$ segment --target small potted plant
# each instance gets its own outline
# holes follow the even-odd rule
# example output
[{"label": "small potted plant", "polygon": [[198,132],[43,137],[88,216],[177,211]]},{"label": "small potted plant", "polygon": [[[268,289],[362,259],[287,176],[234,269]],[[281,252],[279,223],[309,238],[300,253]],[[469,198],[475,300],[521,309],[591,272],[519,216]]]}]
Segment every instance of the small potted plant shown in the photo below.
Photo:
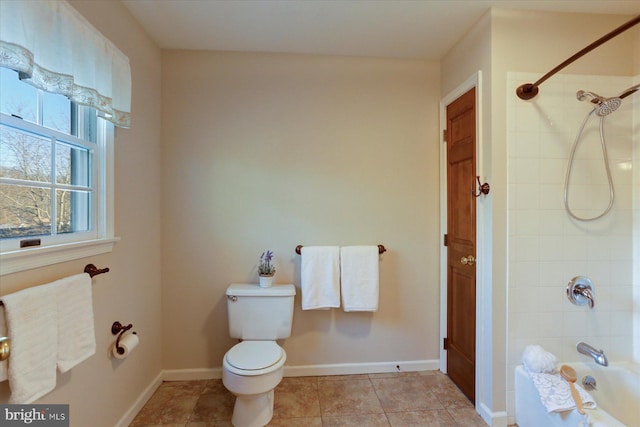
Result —
[{"label": "small potted plant", "polygon": [[259,278],[259,286],[264,288],[265,287],[271,287],[273,282],[273,278],[276,271],[275,267],[272,263],[273,255],[273,251],[266,250],[268,251],[262,253],[259,264],[258,268]]}]

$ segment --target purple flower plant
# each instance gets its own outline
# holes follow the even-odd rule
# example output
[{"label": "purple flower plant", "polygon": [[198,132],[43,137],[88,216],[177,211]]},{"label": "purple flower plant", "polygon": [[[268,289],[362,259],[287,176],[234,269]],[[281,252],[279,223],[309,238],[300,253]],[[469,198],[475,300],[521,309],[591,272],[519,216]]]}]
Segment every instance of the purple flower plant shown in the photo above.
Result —
[{"label": "purple flower plant", "polygon": [[258,271],[260,275],[272,275],[276,272],[275,266],[271,263],[274,255],[273,251],[266,250],[268,251],[262,253],[260,257],[260,261]]}]

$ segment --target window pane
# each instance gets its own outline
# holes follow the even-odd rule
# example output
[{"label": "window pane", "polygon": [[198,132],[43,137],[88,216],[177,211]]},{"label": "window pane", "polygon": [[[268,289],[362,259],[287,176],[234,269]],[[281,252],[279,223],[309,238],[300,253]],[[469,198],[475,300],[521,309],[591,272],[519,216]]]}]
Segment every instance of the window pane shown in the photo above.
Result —
[{"label": "window pane", "polygon": [[17,72],[0,66],[0,111],[9,115],[15,115],[31,122],[36,123],[37,111],[37,99],[38,97],[36,88],[26,83],[19,80]]},{"label": "window pane", "polygon": [[58,141],[56,145],[56,182],[60,184],[68,184],[89,187],[91,183],[90,176],[90,151],[84,148],[74,146]]},{"label": "window pane", "polygon": [[71,101],[63,95],[53,94],[47,92],[43,92],[43,125],[50,128],[69,134],[71,131]]},{"label": "window pane", "polygon": [[31,187],[0,184],[0,237],[21,237],[46,234],[50,234],[51,228],[50,203],[50,192],[46,189]]},{"label": "window pane", "polygon": [[92,194],[88,192],[78,191],[56,190],[56,197],[57,221],[57,234],[87,231],[91,229],[91,204]]},{"label": "window pane", "polygon": [[51,144],[50,140],[46,139],[10,128],[6,126],[0,126],[0,176],[17,179],[22,179],[43,182],[50,182],[51,174]]}]

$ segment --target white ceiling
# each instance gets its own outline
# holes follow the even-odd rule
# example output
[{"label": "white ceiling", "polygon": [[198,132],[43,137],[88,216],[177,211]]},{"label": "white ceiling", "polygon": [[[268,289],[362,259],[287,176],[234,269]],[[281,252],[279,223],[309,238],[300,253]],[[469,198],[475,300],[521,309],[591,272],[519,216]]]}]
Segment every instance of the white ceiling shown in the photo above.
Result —
[{"label": "white ceiling", "polygon": [[[404,58],[440,59],[489,8],[494,7],[546,11],[640,15],[640,0],[122,0],[126,6],[161,48],[321,54]],[[594,40],[603,35],[594,33]]]}]

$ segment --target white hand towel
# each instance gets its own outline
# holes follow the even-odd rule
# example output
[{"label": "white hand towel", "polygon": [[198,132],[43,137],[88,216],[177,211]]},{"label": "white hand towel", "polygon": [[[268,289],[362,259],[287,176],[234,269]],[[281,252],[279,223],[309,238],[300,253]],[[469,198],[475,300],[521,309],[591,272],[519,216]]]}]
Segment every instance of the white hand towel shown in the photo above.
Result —
[{"label": "white hand towel", "polygon": [[[8,337],[8,332],[6,327],[4,307],[0,305],[0,337]],[[8,379],[7,364],[7,360],[0,362],[0,382],[4,381]]]},{"label": "white hand towel", "polygon": [[[529,372],[530,375],[540,395],[540,398],[548,413],[555,412],[560,412],[575,409],[576,405],[571,392],[568,382],[558,374]],[[582,400],[584,408],[588,409],[592,409],[597,406],[591,395],[587,392],[578,384],[574,384]]]},{"label": "white hand towel", "polygon": [[339,273],[340,269],[339,260],[340,248],[337,246],[304,246],[301,250],[301,276],[302,308],[303,310],[336,308],[340,306],[340,277]]},{"label": "white hand towel", "polygon": [[12,341],[8,367],[8,376],[11,392],[9,403],[16,404],[28,404],[54,389],[56,382],[57,338],[57,312],[55,287],[43,285],[26,289],[15,293],[2,296],[2,300],[4,304],[8,334]]},{"label": "white hand towel", "polygon": [[379,293],[379,251],[377,246],[352,246],[348,247],[342,247],[340,251],[341,263],[341,285],[342,299],[344,311],[377,311],[378,307]]},{"label": "white hand towel", "polygon": [[92,285],[91,278],[88,274],[84,273],[64,278],[51,284],[57,287],[57,303],[58,325],[57,331],[58,343],[57,366],[60,372],[64,373],[94,354],[96,350],[92,296]]}]

